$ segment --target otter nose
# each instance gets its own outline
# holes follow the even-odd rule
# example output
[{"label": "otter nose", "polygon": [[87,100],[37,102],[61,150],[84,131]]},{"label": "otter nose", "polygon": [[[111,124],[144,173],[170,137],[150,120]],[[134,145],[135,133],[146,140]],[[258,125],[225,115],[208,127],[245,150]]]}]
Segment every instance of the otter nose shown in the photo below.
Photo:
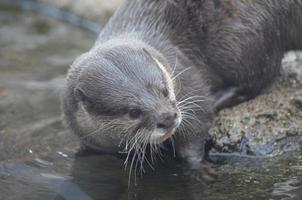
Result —
[{"label": "otter nose", "polygon": [[158,121],[157,126],[158,128],[167,129],[173,127],[175,124],[175,120],[177,117],[177,113],[164,113],[162,114],[161,114],[159,118],[159,123]]}]

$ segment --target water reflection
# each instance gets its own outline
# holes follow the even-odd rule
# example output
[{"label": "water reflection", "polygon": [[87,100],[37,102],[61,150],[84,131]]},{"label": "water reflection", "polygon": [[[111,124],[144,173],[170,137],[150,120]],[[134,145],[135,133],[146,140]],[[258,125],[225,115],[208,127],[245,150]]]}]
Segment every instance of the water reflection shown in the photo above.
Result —
[{"label": "water reflection", "polygon": [[285,181],[286,182],[275,183],[274,185],[274,189],[272,192],[272,196],[277,198],[278,199],[286,200],[297,199],[296,195],[293,191],[300,189],[301,189],[302,186],[294,186],[302,183],[298,181],[297,178],[292,178]]}]

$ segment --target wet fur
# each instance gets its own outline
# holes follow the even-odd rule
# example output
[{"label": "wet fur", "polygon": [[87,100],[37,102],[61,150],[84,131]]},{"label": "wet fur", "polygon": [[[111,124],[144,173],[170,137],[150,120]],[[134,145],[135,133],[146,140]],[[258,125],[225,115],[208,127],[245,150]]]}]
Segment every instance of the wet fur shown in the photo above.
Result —
[{"label": "wet fur", "polygon": [[[108,48],[112,48],[121,44],[142,49],[146,48],[150,53],[158,58],[168,68],[169,72],[174,71],[174,75],[180,74],[173,83],[178,102],[191,97],[196,98],[196,102],[191,101],[191,106],[184,115],[185,119],[175,136],[176,150],[178,155],[189,163],[190,168],[197,171],[202,168],[204,142],[215,111],[253,98],[269,85],[279,73],[282,59],[285,52],[289,50],[302,49],[302,0],[296,0],[164,0],[128,0],[116,12],[100,34],[93,48],[86,54],[77,59],[74,65],[79,66],[69,69],[66,88],[62,102],[65,118],[68,126],[76,133],[81,136],[85,132],[79,125],[77,110],[79,109],[79,100],[75,97],[74,90],[84,69],[80,63],[87,60],[93,61],[98,59],[98,51]],[[109,141],[111,136],[104,134],[102,144],[97,143],[94,147],[109,153],[116,152],[120,149],[117,144]],[[125,51],[124,55],[130,59],[135,59],[131,52]],[[90,87],[97,87],[102,83],[92,82]],[[118,89],[119,85],[114,81],[110,87]],[[95,96],[102,105],[105,98]],[[97,68],[89,73],[99,73]],[[93,140],[86,143],[93,146]],[[145,72],[136,71],[138,75]],[[112,101],[112,105],[119,103]],[[124,60],[117,60],[118,63]],[[116,137],[121,139],[121,135]]]}]

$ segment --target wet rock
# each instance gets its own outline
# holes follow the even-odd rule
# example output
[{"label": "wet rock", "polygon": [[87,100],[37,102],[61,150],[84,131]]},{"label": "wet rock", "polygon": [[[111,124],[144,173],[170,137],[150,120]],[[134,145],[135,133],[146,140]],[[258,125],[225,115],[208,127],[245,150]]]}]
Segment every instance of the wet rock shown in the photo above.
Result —
[{"label": "wet rock", "polygon": [[281,153],[299,148],[302,143],[302,56],[302,52],[289,52],[283,60],[282,77],[278,77],[275,84],[264,93],[254,99],[229,109],[222,110],[218,115],[214,122],[212,127],[209,132],[214,139],[216,150],[214,153],[220,152],[231,152],[238,151],[244,154],[267,156],[273,156]]}]

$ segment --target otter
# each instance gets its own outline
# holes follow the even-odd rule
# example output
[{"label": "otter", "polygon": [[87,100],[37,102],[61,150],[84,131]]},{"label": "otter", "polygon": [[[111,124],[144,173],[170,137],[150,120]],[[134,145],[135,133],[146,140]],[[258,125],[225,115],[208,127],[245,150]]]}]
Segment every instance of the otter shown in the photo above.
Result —
[{"label": "otter", "polygon": [[[68,72],[62,98],[62,109],[67,126],[78,135],[85,146],[108,154],[127,153],[126,163],[130,163],[131,167],[143,162],[151,163],[145,156],[147,147],[151,148],[151,160],[158,154],[164,141],[172,140],[176,155],[187,163],[192,177],[203,177],[204,161],[204,148],[207,132],[217,111],[253,98],[271,84],[280,71],[281,61],[286,50],[302,49],[302,0],[165,0],[127,0],[114,14],[99,35],[97,40],[92,48],[75,60]],[[132,161],[128,155],[133,152]]]}]

